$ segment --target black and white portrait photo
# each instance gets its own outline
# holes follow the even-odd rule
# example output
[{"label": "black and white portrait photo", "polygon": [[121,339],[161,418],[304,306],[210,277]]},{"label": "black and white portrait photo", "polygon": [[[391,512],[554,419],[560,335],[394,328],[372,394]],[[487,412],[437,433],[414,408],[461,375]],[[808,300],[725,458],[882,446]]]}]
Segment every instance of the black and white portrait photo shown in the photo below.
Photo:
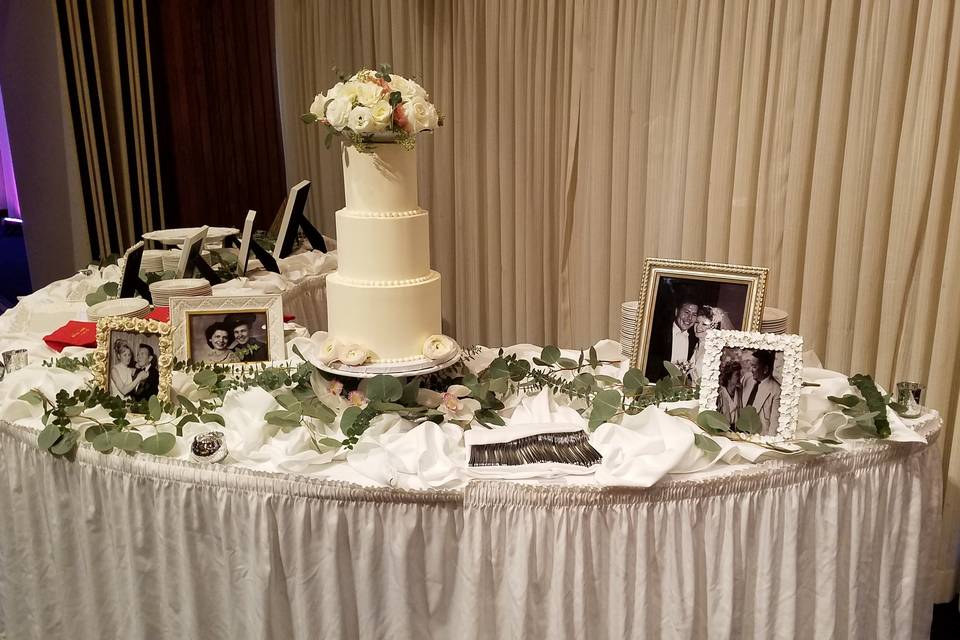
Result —
[{"label": "black and white portrait photo", "polygon": [[141,333],[114,330],[110,332],[109,355],[108,390],[111,395],[137,401],[144,401],[159,393],[159,348],[160,336],[156,334]]},{"label": "black and white portrait photo", "polygon": [[204,362],[214,364],[228,364],[264,362],[269,360],[267,332],[267,313],[263,311],[256,311],[231,313],[190,312],[186,320],[189,324],[189,360],[193,362]]},{"label": "black and white portrait photo", "polygon": [[778,429],[781,403],[784,352],[775,350],[732,347],[723,347],[720,358],[719,383],[716,409],[727,418],[731,425],[735,425],[742,409],[753,406],[759,415],[761,426],[760,435],[775,435]]},{"label": "black and white portrait photo", "polygon": [[742,328],[748,289],[746,284],[691,280],[665,276],[661,278],[655,299],[645,376],[654,381],[668,375],[663,362],[668,361],[676,365],[693,381],[697,381],[702,361],[705,333],[711,329],[733,330]]},{"label": "black and white portrait photo", "polygon": [[650,381],[656,382],[668,374],[664,361],[672,363],[693,383],[699,383],[703,359],[705,335],[712,330],[751,330],[759,321],[767,269],[755,267],[658,259],[646,259],[642,290],[636,364]]}]

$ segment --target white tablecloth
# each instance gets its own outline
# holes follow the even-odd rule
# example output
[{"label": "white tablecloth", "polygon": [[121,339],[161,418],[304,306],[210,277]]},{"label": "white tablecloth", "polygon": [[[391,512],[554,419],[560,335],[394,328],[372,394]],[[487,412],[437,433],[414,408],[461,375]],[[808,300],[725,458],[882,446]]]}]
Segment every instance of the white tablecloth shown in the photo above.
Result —
[{"label": "white tablecloth", "polygon": [[928,444],[876,444],[801,461],[772,461],[694,481],[667,479],[650,488],[571,488],[474,481],[462,491],[407,491],[373,488],[230,467],[205,467],[147,456],[103,455],[83,447],[72,462],[36,450],[36,431],[0,421],[0,628],[8,638],[394,638],[924,638],[930,632],[932,547],[938,529],[940,490],[939,418],[932,414],[920,429]]}]

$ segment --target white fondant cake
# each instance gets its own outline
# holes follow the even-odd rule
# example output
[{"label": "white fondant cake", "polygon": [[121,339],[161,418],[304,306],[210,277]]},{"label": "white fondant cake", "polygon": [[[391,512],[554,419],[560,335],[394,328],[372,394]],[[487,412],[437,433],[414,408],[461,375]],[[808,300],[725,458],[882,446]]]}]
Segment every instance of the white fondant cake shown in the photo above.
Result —
[{"label": "white fondant cake", "polygon": [[330,336],[344,343],[354,343],[370,350],[372,361],[398,361],[421,358],[425,341],[431,336],[441,333],[441,275],[430,269],[428,212],[418,207],[416,149],[407,150],[396,144],[375,144],[369,152],[359,153],[352,144],[343,147],[343,160],[346,207],[336,213],[338,257],[338,271],[327,278],[328,322]]}]

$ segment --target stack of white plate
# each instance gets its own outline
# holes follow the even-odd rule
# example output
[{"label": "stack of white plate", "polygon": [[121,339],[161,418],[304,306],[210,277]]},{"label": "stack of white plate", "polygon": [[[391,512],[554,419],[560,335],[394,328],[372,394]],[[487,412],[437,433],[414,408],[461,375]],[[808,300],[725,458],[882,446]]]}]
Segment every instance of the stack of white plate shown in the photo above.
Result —
[{"label": "stack of white plate", "polygon": [[620,334],[621,352],[624,359],[629,359],[633,358],[634,343],[638,329],[638,321],[639,301],[628,301],[621,304],[621,323]]},{"label": "stack of white plate", "polygon": [[761,324],[761,331],[765,333],[782,334],[786,334],[789,315],[786,311],[771,307],[765,307],[763,313]]},{"label": "stack of white plate", "polygon": [[144,318],[150,313],[150,307],[147,301],[141,298],[121,298],[101,302],[87,309],[88,320],[94,322],[102,318],[114,316],[121,316],[139,318]]},{"label": "stack of white plate", "polygon": [[199,297],[212,295],[212,288],[208,281],[200,278],[192,279],[174,279],[155,282],[150,285],[150,291],[155,306],[169,306],[169,299],[173,297]]},{"label": "stack of white plate", "polygon": [[163,258],[167,251],[163,250],[145,250],[141,262],[141,274],[160,272],[164,270],[163,263]]}]

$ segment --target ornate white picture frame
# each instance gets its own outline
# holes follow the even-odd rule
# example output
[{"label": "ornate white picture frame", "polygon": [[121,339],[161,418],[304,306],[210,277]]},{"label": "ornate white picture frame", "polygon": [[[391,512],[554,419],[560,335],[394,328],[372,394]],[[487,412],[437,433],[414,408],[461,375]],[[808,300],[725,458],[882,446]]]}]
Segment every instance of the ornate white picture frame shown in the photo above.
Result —
[{"label": "ornate white picture frame", "polygon": [[719,411],[733,422],[739,410],[746,406],[754,406],[761,416],[762,430],[757,434],[739,434],[743,439],[758,442],[781,442],[793,438],[798,418],[800,390],[802,386],[802,353],[803,341],[801,336],[722,330],[714,330],[707,333],[701,372],[700,409]]},{"label": "ornate white picture frame", "polygon": [[174,357],[188,363],[199,362],[245,366],[286,359],[286,350],[283,328],[282,298],[278,295],[232,296],[174,297],[170,299],[170,312]]},{"label": "ornate white picture frame", "polygon": [[[173,359],[171,329],[168,323],[139,318],[113,316],[100,319],[97,324],[97,343],[92,367],[95,383],[112,394],[132,400],[145,400],[155,394],[160,402],[170,401]],[[113,370],[122,366],[130,371]],[[128,384],[129,389],[120,387]]]}]

